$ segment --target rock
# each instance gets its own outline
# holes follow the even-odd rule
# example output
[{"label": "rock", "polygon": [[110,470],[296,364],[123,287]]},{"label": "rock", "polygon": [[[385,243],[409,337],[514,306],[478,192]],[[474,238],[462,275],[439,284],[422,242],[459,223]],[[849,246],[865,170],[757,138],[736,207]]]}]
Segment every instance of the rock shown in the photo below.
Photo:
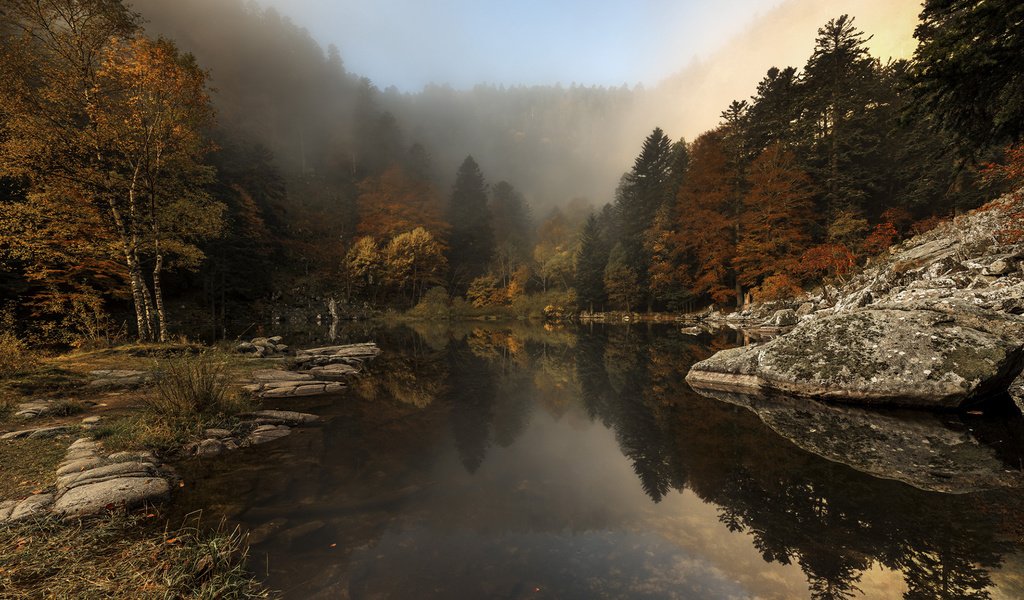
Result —
[{"label": "rock", "polygon": [[80,473],[103,465],[106,461],[98,457],[91,457],[74,459],[67,461],[60,466],[56,472],[58,477]]},{"label": "rock", "polygon": [[23,419],[29,419],[47,415],[51,410],[52,405],[47,402],[33,401],[31,402],[23,403],[18,405],[14,416]]},{"label": "rock", "polygon": [[1017,265],[1016,261],[1007,257],[1001,257],[986,265],[982,271],[983,275],[996,276],[1000,276],[1007,275],[1015,271],[1016,271]]},{"label": "rock", "polygon": [[199,443],[194,452],[196,456],[203,457],[209,457],[218,455],[225,451],[225,445],[220,439],[205,439]]},{"label": "rock", "polygon": [[945,493],[968,493],[1000,488],[1014,488],[1024,485],[1024,472],[1008,468],[995,449],[982,443],[961,423],[947,424],[956,417],[917,411],[910,413],[883,412],[857,407],[832,405],[804,399],[765,395],[752,396],[711,391],[705,395],[747,408],[778,434],[806,451],[880,478],[897,480],[926,491]]},{"label": "rock", "polygon": [[107,462],[121,462],[130,461],[155,462],[155,458],[153,454],[147,451],[124,451],[112,454],[107,457]]},{"label": "rock", "polygon": [[1016,378],[1013,383],[1009,386],[1008,391],[1011,398],[1019,410],[1024,414],[1024,373]]},{"label": "rock", "polygon": [[0,523],[11,523],[25,519],[38,517],[46,513],[49,508],[54,502],[54,498],[52,494],[38,494],[26,498],[20,501],[16,501],[0,504]]},{"label": "rock", "polygon": [[800,320],[793,309],[781,309],[774,313],[764,325],[782,328],[796,325]]},{"label": "rock", "polygon": [[320,420],[319,416],[311,414],[291,411],[269,410],[261,410],[245,415],[268,421],[266,424],[309,424]]},{"label": "rock", "polygon": [[276,345],[281,343],[283,341],[283,337],[281,336],[274,336],[267,338],[268,341]]},{"label": "rock", "polygon": [[807,316],[811,314],[815,311],[815,304],[811,302],[804,302],[799,306],[795,312],[796,316],[801,318]]},{"label": "rock", "polygon": [[236,345],[235,350],[236,353],[247,354],[257,353],[257,348],[253,343],[243,342]]},{"label": "rock", "polygon": [[345,389],[345,385],[341,383],[315,383],[313,384],[293,385],[270,389],[260,392],[260,396],[264,398],[277,398],[300,397],[322,395],[339,392]]},{"label": "rock", "polygon": [[230,431],[225,429],[213,428],[209,428],[204,431],[204,435],[208,438],[212,438],[219,439],[230,437],[233,433]]},{"label": "rock", "polygon": [[52,512],[59,517],[66,518],[80,517],[99,513],[110,508],[132,508],[143,503],[166,499],[170,490],[169,482],[161,477],[119,477],[113,479],[82,485],[69,490],[58,498],[53,506]]},{"label": "rock", "polygon": [[1024,368],[1023,323],[1006,321],[991,313],[985,321],[957,312],[946,314],[928,310],[897,310],[868,308],[807,320],[787,334],[762,345],[725,351],[693,366],[686,380],[694,387],[747,392],[777,391],[804,397],[862,403],[950,409],[1005,388]]},{"label": "rock", "polygon": [[74,428],[70,426],[56,426],[50,427],[32,429],[10,432],[0,435],[0,440],[18,439],[23,438],[38,439],[49,438],[71,432]]},{"label": "rock", "polygon": [[108,464],[94,467],[79,473],[72,473],[59,478],[58,483],[59,488],[69,489],[84,485],[96,483],[118,478],[131,477],[151,477],[159,475],[157,469],[153,463],[133,461]]},{"label": "rock", "polygon": [[250,445],[256,445],[266,443],[286,436],[291,433],[291,429],[287,426],[263,425],[256,428],[250,435],[247,440]]},{"label": "rock", "polygon": [[308,373],[318,380],[343,381],[350,379],[359,373],[358,369],[350,365],[340,363],[326,365],[313,367],[308,370]]},{"label": "rock", "polygon": [[282,382],[305,381],[313,380],[315,378],[311,375],[306,373],[273,369],[261,369],[253,372],[253,377],[256,382]]}]

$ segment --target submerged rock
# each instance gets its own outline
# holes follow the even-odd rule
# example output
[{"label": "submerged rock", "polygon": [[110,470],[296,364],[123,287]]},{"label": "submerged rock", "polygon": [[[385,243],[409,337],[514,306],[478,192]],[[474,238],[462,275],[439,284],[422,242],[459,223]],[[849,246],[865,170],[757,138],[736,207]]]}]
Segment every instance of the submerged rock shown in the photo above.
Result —
[{"label": "submerged rock", "polygon": [[919,411],[878,411],[849,406],[838,406],[796,398],[768,395],[751,395],[705,391],[704,395],[749,409],[774,431],[804,450],[880,478],[897,480],[923,490],[946,493],[967,493],[999,488],[1014,488],[1024,486],[1024,471],[1009,466],[999,458],[995,449],[981,442],[953,414],[947,417]]}]

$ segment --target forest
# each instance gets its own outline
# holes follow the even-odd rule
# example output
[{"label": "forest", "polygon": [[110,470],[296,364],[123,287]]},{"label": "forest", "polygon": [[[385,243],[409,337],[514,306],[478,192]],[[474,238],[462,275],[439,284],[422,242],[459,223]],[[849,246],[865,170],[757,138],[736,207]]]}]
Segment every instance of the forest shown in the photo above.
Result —
[{"label": "forest", "polygon": [[118,337],[162,341],[175,334],[205,332],[224,338],[241,314],[255,321],[282,304],[324,312],[331,299],[346,313],[412,310],[422,316],[496,313],[530,318],[554,306],[568,313],[604,311],[683,311],[798,298],[814,288],[827,296],[830,286],[893,244],[990,199],[1024,178],[1024,38],[1019,27],[1024,8],[1008,0],[982,3],[928,0],[922,10],[914,59],[883,62],[868,51],[870,33],[859,29],[854,15],[840,15],[822,24],[804,65],[770,68],[748,97],[722,107],[720,125],[690,140],[674,138],[652,122],[632,164],[608,165],[608,148],[645,92],[641,88],[480,86],[463,92],[436,85],[414,94],[378,89],[368,78],[348,71],[337,47],[323,48],[286,16],[251,3],[186,1],[7,0],[0,22],[0,147],[0,327],[39,344],[75,344],[87,339]]}]

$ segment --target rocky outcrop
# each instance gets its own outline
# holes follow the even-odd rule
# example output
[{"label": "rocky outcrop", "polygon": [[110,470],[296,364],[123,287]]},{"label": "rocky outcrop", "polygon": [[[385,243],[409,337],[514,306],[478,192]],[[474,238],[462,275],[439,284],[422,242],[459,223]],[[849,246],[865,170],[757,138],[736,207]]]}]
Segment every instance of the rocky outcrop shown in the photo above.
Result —
[{"label": "rocky outcrop", "polygon": [[980,441],[966,424],[956,422],[952,427],[947,418],[921,411],[899,412],[871,410],[849,406],[840,406],[773,395],[746,395],[723,392],[706,392],[711,397],[747,408],[778,434],[804,450],[880,478],[897,480],[923,490],[946,493],[966,493],[999,488],[1012,488],[1024,485],[1024,472],[1004,463],[993,448]]},{"label": "rocky outcrop", "polygon": [[781,392],[805,397],[857,403],[945,409],[958,408],[996,392],[1005,392],[1024,367],[1024,277],[1020,268],[1024,259],[1024,243],[1009,243],[997,233],[1024,212],[1024,193],[1005,197],[926,234],[908,240],[865,269],[835,294],[835,305],[812,313],[806,306],[798,327],[764,344],[725,351],[693,366],[686,379],[694,388],[746,392]]},{"label": "rocky outcrop", "polygon": [[282,343],[284,339],[280,336],[274,336],[270,337],[260,337],[254,338],[248,342],[241,342],[235,348],[235,352],[242,354],[249,355],[255,358],[263,358],[279,356],[285,356],[289,354],[289,347]]},{"label": "rocky outcrop", "polygon": [[346,388],[346,383],[361,372],[366,363],[380,354],[379,348],[372,342],[347,345],[324,347],[298,351],[294,357],[293,370],[269,369],[259,370],[253,373],[254,382],[244,387],[247,391],[266,399],[314,396],[338,393]]}]

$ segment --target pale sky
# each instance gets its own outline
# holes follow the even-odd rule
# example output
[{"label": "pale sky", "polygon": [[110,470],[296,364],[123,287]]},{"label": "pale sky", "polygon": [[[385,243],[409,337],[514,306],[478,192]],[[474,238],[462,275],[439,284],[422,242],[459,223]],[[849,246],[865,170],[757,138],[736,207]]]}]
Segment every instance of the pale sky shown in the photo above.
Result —
[{"label": "pale sky", "polygon": [[371,78],[381,89],[392,85],[403,91],[417,92],[427,83],[449,84],[459,89],[479,83],[506,84],[578,84],[616,86],[637,84],[652,85],[696,59],[707,58],[752,25],[761,16],[784,2],[779,0],[306,0],[262,0],[304,27],[322,44],[338,46],[349,70]]}]

